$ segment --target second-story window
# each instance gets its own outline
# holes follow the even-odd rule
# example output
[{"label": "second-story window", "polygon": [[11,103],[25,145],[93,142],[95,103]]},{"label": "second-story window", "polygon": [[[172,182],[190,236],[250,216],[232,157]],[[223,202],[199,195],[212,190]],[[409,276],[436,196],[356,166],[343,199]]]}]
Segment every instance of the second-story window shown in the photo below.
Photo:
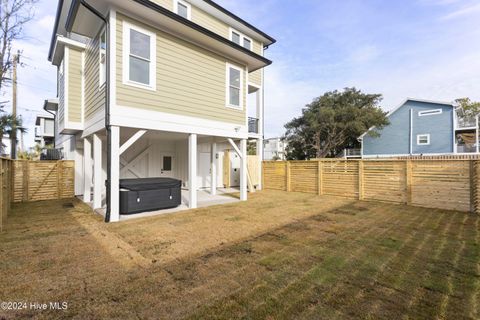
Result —
[{"label": "second-story window", "polygon": [[100,35],[99,44],[99,86],[101,86],[105,83],[106,79],[106,29],[102,30],[102,31]]},{"label": "second-story window", "polygon": [[191,8],[190,4],[184,1],[180,0],[173,0],[174,10],[174,12],[186,19],[191,19]]},{"label": "second-story window", "polygon": [[241,33],[233,29],[231,29],[230,32],[230,40],[235,43],[249,50],[252,50],[252,40]]},{"label": "second-story window", "polygon": [[237,108],[242,108],[242,85],[243,81],[242,76],[242,70],[239,68],[232,65],[227,65],[227,106]]},{"label": "second-story window", "polygon": [[124,83],[135,86],[145,87],[155,90],[155,79],[156,75],[155,62],[155,54],[156,50],[155,33],[146,30],[126,23],[124,23],[124,65],[123,67]]}]

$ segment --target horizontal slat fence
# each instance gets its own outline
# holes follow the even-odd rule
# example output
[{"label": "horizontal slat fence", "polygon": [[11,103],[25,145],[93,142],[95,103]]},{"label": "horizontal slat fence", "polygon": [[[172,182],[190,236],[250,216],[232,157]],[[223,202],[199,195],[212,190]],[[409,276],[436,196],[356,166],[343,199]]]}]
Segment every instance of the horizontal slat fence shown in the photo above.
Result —
[{"label": "horizontal slat fence", "polygon": [[363,200],[381,201],[406,204],[418,206],[480,213],[480,160],[462,159],[445,159],[441,160],[425,159],[411,159],[401,160],[397,159],[365,160],[324,159],[309,161],[267,161],[263,163],[263,174],[264,188],[269,189],[340,196]]},{"label": "horizontal slat fence", "polygon": [[74,196],[74,161],[29,161],[15,160],[13,163],[14,178],[13,185],[13,202],[21,202],[69,198]]}]

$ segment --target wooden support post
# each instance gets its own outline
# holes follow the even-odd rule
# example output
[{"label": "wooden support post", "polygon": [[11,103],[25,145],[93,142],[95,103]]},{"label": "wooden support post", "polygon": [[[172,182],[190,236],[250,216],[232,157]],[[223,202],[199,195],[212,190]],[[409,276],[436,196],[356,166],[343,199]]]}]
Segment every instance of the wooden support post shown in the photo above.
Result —
[{"label": "wooden support post", "polygon": [[110,143],[111,141],[110,164],[110,222],[116,222],[120,220],[119,196],[120,194],[119,184],[120,176],[120,127],[116,126],[111,126],[110,134],[111,134]]},{"label": "wooden support post", "polygon": [[247,199],[247,187],[248,183],[247,162],[247,140],[245,139],[241,139],[240,144],[240,154],[241,160],[240,158],[241,163],[240,170],[240,200],[242,201],[246,201]]},{"label": "wooden support post", "polygon": [[93,134],[93,154],[94,164],[93,181],[94,179],[93,188],[93,209],[98,209],[102,207],[102,192],[103,186],[102,179],[103,175],[102,170],[102,142],[100,136],[97,134]]},{"label": "wooden support post", "polygon": [[197,134],[190,134],[188,138],[188,174],[189,196],[189,209],[193,209],[197,208]]},{"label": "wooden support post", "polygon": [[364,200],[364,164],[362,160],[359,160],[358,163],[358,186],[359,196],[359,200]]},{"label": "wooden support post", "polygon": [[318,171],[317,175],[318,181],[317,183],[318,187],[318,195],[323,195],[323,163],[320,159],[318,162]]},{"label": "wooden support post", "polygon": [[406,166],[406,191],[406,203],[407,205],[411,205],[412,203],[412,168],[413,170],[412,161],[410,160],[406,160],[405,164]]},{"label": "wooden support post", "polygon": [[286,191],[289,192],[291,191],[291,164],[288,160],[286,163]]}]

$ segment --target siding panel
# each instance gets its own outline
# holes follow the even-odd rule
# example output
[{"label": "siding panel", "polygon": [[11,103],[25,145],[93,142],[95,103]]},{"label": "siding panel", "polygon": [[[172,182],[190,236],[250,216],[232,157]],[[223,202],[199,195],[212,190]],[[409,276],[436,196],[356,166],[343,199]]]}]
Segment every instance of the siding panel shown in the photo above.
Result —
[{"label": "siding panel", "polygon": [[85,120],[87,121],[92,118],[95,113],[103,109],[104,109],[105,97],[105,92],[104,87],[100,88],[99,85],[99,37],[91,40],[87,45],[85,56]]},{"label": "siding panel", "polygon": [[68,89],[69,94],[68,101],[68,120],[71,122],[82,122],[82,56],[82,51],[70,48],[69,53],[69,60]]}]

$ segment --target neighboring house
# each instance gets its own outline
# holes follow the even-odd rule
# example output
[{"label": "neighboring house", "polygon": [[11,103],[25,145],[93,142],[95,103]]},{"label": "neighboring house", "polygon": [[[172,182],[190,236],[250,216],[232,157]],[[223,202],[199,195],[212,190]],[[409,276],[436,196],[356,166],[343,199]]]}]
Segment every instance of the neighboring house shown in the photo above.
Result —
[{"label": "neighboring house", "polygon": [[247,140],[255,140],[259,156],[263,150],[263,69],[272,62],[264,57],[264,51],[276,40],[210,0],[126,0],[122,1],[104,0],[87,1],[60,0],[48,59],[58,68],[58,103],[53,99],[45,101],[45,110],[56,111],[55,148],[62,148],[65,158],[76,160],[76,193],[89,203],[93,192],[93,209],[106,208],[108,221],[119,221],[119,179],[131,177],[173,177],[183,180],[183,188],[188,188],[188,207],[197,208],[197,190],[203,187],[215,194],[221,172],[218,168],[219,155],[226,149],[236,150],[240,160],[240,199],[247,200]]},{"label": "neighboring house", "polygon": [[455,108],[454,104],[446,102],[440,102],[417,99],[408,99],[388,114],[390,124],[382,129],[377,131],[380,136],[376,137],[369,135],[367,131],[359,139],[362,145],[361,153],[363,158],[374,157],[383,157],[417,155],[436,155],[472,152],[478,152],[478,130],[478,122],[463,118],[460,110]]},{"label": "neighboring house", "polygon": [[271,138],[269,139],[265,139],[264,142],[264,160],[282,160],[282,161],[286,159],[286,142],[282,141],[282,139],[280,138]]},{"label": "neighboring house", "polygon": [[54,126],[54,115],[47,113],[37,115],[35,123],[36,127],[35,128],[35,136],[34,141],[42,147],[49,145],[53,145],[55,137]]}]

